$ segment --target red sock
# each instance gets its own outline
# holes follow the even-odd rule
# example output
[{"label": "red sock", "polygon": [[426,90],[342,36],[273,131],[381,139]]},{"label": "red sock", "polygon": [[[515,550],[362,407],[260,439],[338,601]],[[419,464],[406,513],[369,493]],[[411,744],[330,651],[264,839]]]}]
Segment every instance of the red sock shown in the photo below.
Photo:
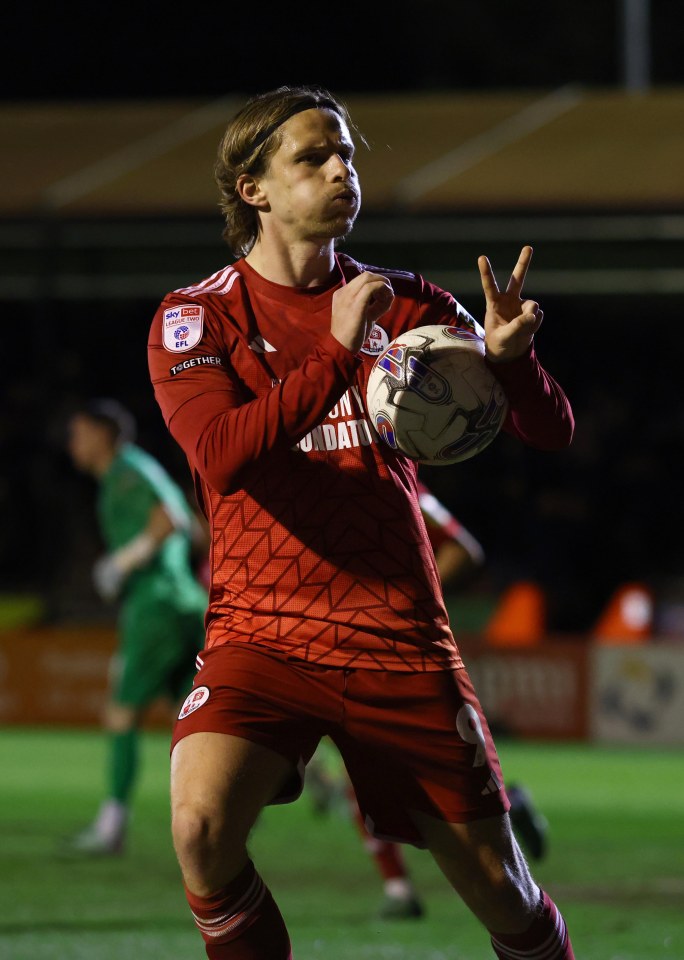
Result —
[{"label": "red sock", "polygon": [[364,820],[353,792],[350,788],[348,792],[348,798],[357,828],[362,837],[366,849],[373,859],[383,879],[387,880],[408,878],[408,873],[403,855],[399,844],[392,843],[374,838],[367,831]]},{"label": "red sock", "polygon": [[574,954],[564,920],[553,901],[542,890],[541,911],[528,930],[523,933],[513,935],[509,934],[491,933],[492,943],[496,956],[502,960],[523,960],[527,957],[537,960],[575,960]]},{"label": "red sock", "polygon": [[396,844],[386,841],[379,840],[369,837],[366,846],[384,880],[408,878],[408,871],[400,847]]},{"label": "red sock", "polygon": [[217,893],[205,898],[197,896],[185,888],[185,893],[196,923],[206,944],[206,953],[210,960],[292,960],[289,937],[282,916],[270,892],[256,871],[250,860],[239,875]]}]

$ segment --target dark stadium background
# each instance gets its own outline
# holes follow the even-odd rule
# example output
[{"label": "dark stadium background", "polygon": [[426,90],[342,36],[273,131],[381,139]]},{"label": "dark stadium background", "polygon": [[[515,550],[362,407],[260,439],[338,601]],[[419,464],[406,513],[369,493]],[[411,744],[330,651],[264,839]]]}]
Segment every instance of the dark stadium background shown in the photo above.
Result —
[{"label": "dark stadium background", "polygon": [[[579,0],[571,4],[492,0],[488,3],[429,0],[421,3],[293,5],[275,16],[269,7],[204,4],[186,7],[71,4],[68,9],[25,4],[9,13],[9,38],[0,66],[0,97],[5,104],[75,101],[213,99],[230,93],[249,94],[286,82],[320,82],[335,91],[355,94],[553,89],[572,82],[592,88],[623,88],[627,83],[622,2]],[[569,392],[578,422],[576,441],[568,453],[548,455],[521,449],[504,438],[478,458],[456,469],[424,472],[433,489],[483,542],[490,561],[483,589],[498,590],[513,577],[539,578],[550,594],[550,629],[578,633],[588,630],[612,589],[626,579],[650,582],[664,601],[677,597],[682,576],[680,481],[684,419],[681,373],[684,340],[681,290],[667,293],[645,289],[600,295],[578,291],[540,296],[547,317],[538,339],[539,355]],[[47,242],[44,280],[30,300],[2,302],[4,326],[0,561],[2,592],[42,596],[47,620],[103,613],[89,584],[89,567],[101,547],[94,526],[92,482],[74,473],[63,451],[64,421],[72,403],[95,394],[113,394],[128,404],[139,419],[140,441],[185,482],[185,463],[164,429],[148,383],[144,342],[132,342],[127,330],[146,328],[156,305],[149,297],[92,301],[51,298],[49,283],[55,269]],[[614,265],[625,249],[634,268],[682,267],[682,237],[665,244],[642,240],[616,250],[614,243],[538,245],[529,283],[531,293],[535,269],[553,268],[552,256],[578,268],[594,257]],[[657,89],[684,84],[684,48],[677,0],[652,0],[647,83]],[[387,266],[411,268],[413,256],[431,264],[429,247],[401,252],[364,241],[361,228],[347,243],[348,252]],[[480,243],[462,235],[433,255],[449,257],[460,271],[475,269]],[[177,263],[200,261],[198,279],[219,265],[219,240],[211,251],[175,250]],[[491,249],[497,274],[510,269],[516,246],[502,242]],[[96,270],[120,255],[105,245],[89,253]],[[454,292],[474,314],[481,304],[476,291]],[[35,145],[50,165],[50,142]],[[210,176],[210,171],[187,170],[187,177]]]}]

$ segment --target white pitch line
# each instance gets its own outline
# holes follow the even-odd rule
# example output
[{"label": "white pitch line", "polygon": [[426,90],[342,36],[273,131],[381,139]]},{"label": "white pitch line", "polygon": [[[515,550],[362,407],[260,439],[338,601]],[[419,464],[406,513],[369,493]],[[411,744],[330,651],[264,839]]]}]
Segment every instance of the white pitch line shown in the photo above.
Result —
[{"label": "white pitch line", "polygon": [[44,191],[43,199],[48,208],[55,210],[83,197],[131,172],[150,160],[160,157],[174,148],[195,138],[210,129],[236,109],[237,100],[226,96],[192,111],[163,129],[155,132],[70,175],[58,180]]},{"label": "white pitch line", "polygon": [[541,128],[557,117],[575,107],[584,98],[581,89],[574,85],[567,85],[559,88],[488,130],[464,143],[436,160],[425,165],[400,181],[396,188],[396,195],[400,203],[409,203],[428,193],[444,182],[460,174],[508,145]]}]

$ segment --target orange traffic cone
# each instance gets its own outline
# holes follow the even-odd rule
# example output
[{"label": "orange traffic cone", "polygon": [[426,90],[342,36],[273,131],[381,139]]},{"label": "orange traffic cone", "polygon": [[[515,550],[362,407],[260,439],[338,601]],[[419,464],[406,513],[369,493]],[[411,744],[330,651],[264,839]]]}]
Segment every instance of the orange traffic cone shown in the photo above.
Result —
[{"label": "orange traffic cone", "polygon": [[484,629],[484,636],[488,645],[499,647],[518,647],[535,646],[543,641],[546,631],[547,607],[545,596],[540,586],[532,581],[517,581],[510,585],[504,593]]},{"label": "orange traffic cone", "polygon": [[597,621],[592,632],[593,638],[605,644],[639,643],[651,637],[653,625],[653,592],[641,582],[629,582],[622,585],[615,590]]}]

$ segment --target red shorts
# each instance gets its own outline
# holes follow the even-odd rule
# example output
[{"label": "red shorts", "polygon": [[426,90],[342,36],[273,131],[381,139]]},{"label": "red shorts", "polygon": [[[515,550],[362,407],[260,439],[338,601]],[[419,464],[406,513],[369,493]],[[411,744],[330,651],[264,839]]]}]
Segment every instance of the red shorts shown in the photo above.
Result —
[{"label": "red shorts", "polygon": [[291,760],[294,780],[272,802],[291,802],[301,793],[305,768],[323,736],[328,736],[339,749],[370,832],[376,837],[425,846],[410,816],[413,809],[447,821],[462,822],[500,814],[509,809],[498,756],[484,715],[465,669],[415,673],[331,668],[292,659],[253,644],[230,644],[212,648],[202,654],[202,665],[173,730],[172,749],[181,738],[196,732],[219,732],[238,736],[267,747]]}]

